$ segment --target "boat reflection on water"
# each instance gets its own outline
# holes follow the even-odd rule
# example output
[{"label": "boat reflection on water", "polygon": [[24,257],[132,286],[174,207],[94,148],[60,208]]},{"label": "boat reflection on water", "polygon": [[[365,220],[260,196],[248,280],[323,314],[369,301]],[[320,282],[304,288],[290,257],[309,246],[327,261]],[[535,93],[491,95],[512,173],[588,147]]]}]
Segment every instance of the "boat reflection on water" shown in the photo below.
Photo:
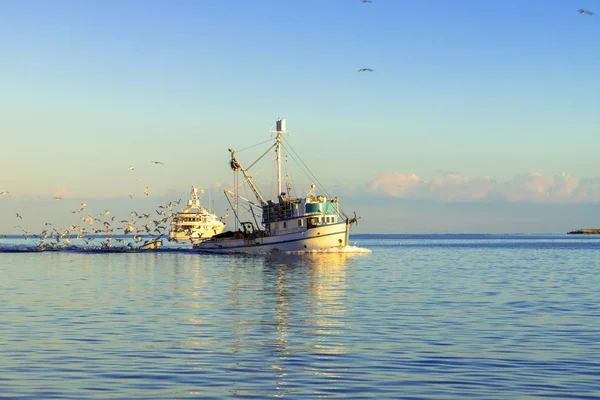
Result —
[{"label": "boat reflection on water", "polygon": [[275,371],[276,390],[273,397],[283,397],[291,392],[292,382],[288,382],[288,369],[293,372],[294,368],[289,361],[293,359],[303,359],[314,375],[327,380],[341,378],[340,372],[336,367],[335,357],[348,353],[349,349],[344,333],[346,329],[347,271],[354,259],[361,255],[344,253],[308,253],[301,256],[276,256],[266,257],[264,267],[266,278],[274,283],[273,292],[276,297],[276,305],[273,309],[276,335],[269,341],[268,346],[272,348],[274,357],[271,368]]},{"label": "boat reflection on water", "polygon": [[347,281],[347,269],[350,255],[341,253],[339,254],[318,254],[309,256],[310,264],[308,264],[309,282],[308,290],[311,295],[312,315],[314,319],[313,326],[315,326],[313,333],[329,335],[342,333],[337,328],[344,326],[345,322],[343,318],[346,313]]},{"label": "boat reflection on water", "polygon": [[[215,361],[221,363],[227,378],[219,377],[223,385],[227,385],[227,395],[250,395],[254,393],[269,393],[268,397],[282,397],[297,390],[299,380],[308,379],[334,389],[341,382],[339,378],[349,378],[339,368],[340,358],[352,357],[351,317],[348,312],[348,273],[362,255],[339,253],[278,254],[259,256],[211,256],[195,273],[187,294],[185,328],[186,344],[194,351],[186,351],[187,363],[202,370]],[[252,372],[252,383],[238,381],[239,374]],[[299,367],[302,371],[303,378],[298,375]]]}]

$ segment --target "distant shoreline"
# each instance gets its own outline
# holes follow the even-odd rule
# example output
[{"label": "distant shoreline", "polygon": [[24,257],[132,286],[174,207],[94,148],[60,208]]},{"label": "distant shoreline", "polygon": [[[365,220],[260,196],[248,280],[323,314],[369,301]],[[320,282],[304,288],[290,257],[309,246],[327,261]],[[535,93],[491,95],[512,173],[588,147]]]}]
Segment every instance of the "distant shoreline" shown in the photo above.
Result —
[{"label": "distant shoreline", "polygon": [[600,234],[600,229],[581,229],[577,230],[568,232],[568,234]]}]

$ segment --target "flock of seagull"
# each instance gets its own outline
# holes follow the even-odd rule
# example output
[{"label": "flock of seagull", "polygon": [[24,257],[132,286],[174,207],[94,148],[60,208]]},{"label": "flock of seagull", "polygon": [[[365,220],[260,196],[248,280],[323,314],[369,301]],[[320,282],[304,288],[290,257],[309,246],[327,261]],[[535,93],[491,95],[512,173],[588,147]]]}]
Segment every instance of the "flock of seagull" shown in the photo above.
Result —
[{"label": "flock of seagull", "polygon": [[[115,216],[108,216],[112,213],[107,209],[103,212],[95,215],[89,214],[85,215],[87,203],[81,203],[77,210],[70,211],[74,214],[79,214],[80,223],[71,225],[67,228],[54,227],[50,222],[45,222],[45,229],[38,233],[33,233],[19,225],[13,226],[22,230],[24,240],[35,242],[35,250],[60,250],[64,249],[101,250],[113,249],[113,246],[120,246],[124,249],[135,249],[135,243],[142,246],[157,241],[167,234],[174,216],[173,208],[180,206],[181,199],[174,201],[169,201],[158,206],[153,212],[145,213],[131,211],[128,219],[117,220]],[[112,237],[121,230],[123,235],[133,235],[133,244],[128,238]],[[147,186],[143,191],[144,195],[149,196],[149,189]],[[15,213],[16,219],[23,220],[23,215]],[[9,191],[1,191],[0,196],[8,195]],[[151,161],[152,164],[165,165],[159,161]],[[54,196],[53,199],[59,201],[64,199],[59,196]],[[100,239],[97,246],[92,243],[95,239]],[[134,166],[130,166],[128,170],[134,170]],[[134,198],[134,194],[130,194],[129,198]],[[5,233],[0,236],[7,237]],[[149,237],[146,241],[143,237]]]}]

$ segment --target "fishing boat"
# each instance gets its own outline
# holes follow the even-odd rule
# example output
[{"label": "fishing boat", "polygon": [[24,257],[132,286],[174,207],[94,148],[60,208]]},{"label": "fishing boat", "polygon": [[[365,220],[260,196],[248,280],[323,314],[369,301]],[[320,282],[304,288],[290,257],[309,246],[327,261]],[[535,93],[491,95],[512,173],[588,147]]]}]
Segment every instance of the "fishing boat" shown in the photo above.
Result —
[{"label": "fishing boat", "polygon": [[192,186],[189,200],[187,202],[187,207],[181,212],[176,213],[173,218],[169,235],[169,241],[186,242],[195,242],[210,238],[214,235],[222,233],[225,229],[225,225],[218,216],[201,206],[198,191],[198,189]]},{"label": "fishing boat", "polygon": [[[286,120],[277,119],[274,130],[268,131],[275,135],[275,141],[264,153],[247,168],[243,167],[234,150],[230,149],[230,166],[234,173],[234,190],[224,190],[234,214],[236,230],[215,235],[209,239],[193,245],[199,252],[218,253],[251,253],[304,252],[347,246],[351,227],[357,220],[356,214],[351,219],[340,209],[338,197],[329,196],[324,189],[312,183],[303,197],[288,194],[295,190],[287,174],[285,192],[282,188],[282,161],[287,161],[289,157],[296,159],[297,155],[283,135],[286,131]],[[277,194],[274,199],[267,199],[249,174],[251,167],[274,150],[275,156],[275,164],[277,176]],[[239,195],[239,187],[246,184],[256,199],[256,203]],[[306,172],[314,181],[319,182],[309,170],[306,164],[302,163]],[[246,205],[246,221],[241,220],[243,209],[239,204]]]}]

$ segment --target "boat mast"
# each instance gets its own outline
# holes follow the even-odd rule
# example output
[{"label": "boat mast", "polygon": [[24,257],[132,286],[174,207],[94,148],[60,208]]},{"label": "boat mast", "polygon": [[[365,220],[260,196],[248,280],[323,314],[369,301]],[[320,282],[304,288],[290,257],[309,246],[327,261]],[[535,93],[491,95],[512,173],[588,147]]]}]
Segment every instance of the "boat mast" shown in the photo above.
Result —
[{"label": "boat mast", "polygon": [[278,118],[276,122],[276,150],[277,172],[277,179],[278,189],[277,196],[280,196],[282,192],[281,183],[282,182],[281,175],[281,145],[282,133],[286,133],[285,125],[286,121]]}]

